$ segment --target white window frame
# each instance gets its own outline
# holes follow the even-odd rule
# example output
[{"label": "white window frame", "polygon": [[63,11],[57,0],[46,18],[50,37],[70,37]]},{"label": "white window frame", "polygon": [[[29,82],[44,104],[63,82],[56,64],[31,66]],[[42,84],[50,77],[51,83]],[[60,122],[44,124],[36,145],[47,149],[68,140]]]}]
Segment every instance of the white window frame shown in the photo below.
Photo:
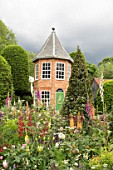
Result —
[{"label": "white window frame", "polygon": [[[65,63],[59,62],[57,62],[56,65],[56,79],[59,80],[65,80]],[[64,65],[64,71],[60,70],[57,70],[57,64],[61,64]],[[64,78],[60,78],[58,77],[57,79],[57,72],[64,72]]]},{"label": "white window frame", "polygon": [[[42,65],[42,79],[51,79],[51,63],[49,62],[43,62]],[[43,71],[47,72],[50,71],[50,77],[48,78],[43,78],[43,74],[44,76]],[[43,64],[50,64],[50,70],[46,69],[48,70],[43,70]],[[47,75],[49,74],[44,74]],[[47,65],[46,67],[48,67]]]},{"label": "white window frame", "polygon": [[68,64],[68,81],[69,81],[71,74],[71,66],[72,65]]},{"label": "white window frame", "polygon": [[[41,94],[41,101],[43,105],[44,103],[47,108],[50,104],[50,90],[43,90],[42,89]],[[46,95],[49,95],[49,98],[46,98]],[[49,94],[46,94],[46,92],[49,92]],[[42,98],[43,95],[45,96],[43,97]],[[44,94],[42,94],[43,92]],[[43,100],[44,100],[44,101],[43,102]],[[46,101],[47,101],[47,102],[46,103]]]},{"label": "white window frame", "polygon": [[37,91],[34,91],[34,104],[36,107],[38,103],[37,100]]},{"label": "white window frame", "polygon": [[37,63],[35,66],[35,80],[38,80],[38,73],[39,65]]}]

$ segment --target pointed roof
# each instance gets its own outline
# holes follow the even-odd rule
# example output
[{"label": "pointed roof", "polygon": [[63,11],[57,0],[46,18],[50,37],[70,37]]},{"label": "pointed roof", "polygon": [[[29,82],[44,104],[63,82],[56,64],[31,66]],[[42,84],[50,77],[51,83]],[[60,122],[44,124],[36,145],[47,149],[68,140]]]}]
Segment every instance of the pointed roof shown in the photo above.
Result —
[{"label": "pointed roof", "polygon": [[68,61],[73,62],[73,60],[65,50],[59,41],[57,37],[55,32],[55,28],[52,28],[52,31],[50,35],[40,51],[37,55],[33,60],[34,63],[36,60],[43,59],[55,58],[57,59],[70,60]]}]

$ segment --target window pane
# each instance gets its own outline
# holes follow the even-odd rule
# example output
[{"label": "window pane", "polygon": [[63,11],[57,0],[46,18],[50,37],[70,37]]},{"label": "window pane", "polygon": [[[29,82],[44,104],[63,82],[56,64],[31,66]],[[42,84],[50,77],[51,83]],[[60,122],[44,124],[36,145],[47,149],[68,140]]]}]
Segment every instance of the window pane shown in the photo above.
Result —
[{"label": "window pane", "polygon": [[47,79],[50,78],[51,70],[50,63],[43,63],[42,72],[42,77],[43,79]]},{"label": "window pane", "polygon": [[59,79],[64,79],[64,64],[62,63],[57,63],[56,66],[56,78]]}]

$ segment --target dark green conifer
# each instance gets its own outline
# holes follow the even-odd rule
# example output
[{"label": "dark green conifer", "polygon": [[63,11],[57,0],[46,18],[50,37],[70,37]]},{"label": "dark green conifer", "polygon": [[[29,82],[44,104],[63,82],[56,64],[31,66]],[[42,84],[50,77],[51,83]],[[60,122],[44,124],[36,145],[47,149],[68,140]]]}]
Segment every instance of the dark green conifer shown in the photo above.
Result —
[{"label": "dark green conifer", "polygon": [[63,107],[61,111],[61,113],[65,114],[66,115],[72,114],[73,115],[77,115],[78,111],[80,111],[80,113],[86,114],[86,103],[89,95],[89,98],[91,98],[91,87],[90,82],[88,77],[88,73],[87,71],[85,58],[81,52],[81,51],[78,46],[77,48],[76,57],[74,57],[74,62],[72,66],[72,71],[71,76],[69,82],[69,86],[67,90],[65,98]]}]

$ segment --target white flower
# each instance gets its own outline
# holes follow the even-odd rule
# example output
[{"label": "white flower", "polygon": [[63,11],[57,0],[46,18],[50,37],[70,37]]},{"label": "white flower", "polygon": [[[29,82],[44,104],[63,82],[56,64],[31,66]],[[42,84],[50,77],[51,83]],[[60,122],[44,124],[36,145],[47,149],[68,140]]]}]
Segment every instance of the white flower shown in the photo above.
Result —
[{"label": "white flower", "polygon": [[37,129],[39,127],[40,123],[41,122],[37,122],[36,125]]},{"label": "white flower", "polygon": [[95,169],[96,167],[94,164],[91,168],[91,169]]},{"label": "white flower", "polygon": [[5,146],[2,148],[5,150],[8,148]]},{"label": "white flower", "polygon": [[59,131],[63,131],[63,127],[60,127]]},{"label": "white flower", "polygon": [[76,166],[78,166],[78,163],[76,162],[73,164]]},{"label": "white flower", "polygon": [[103,166],[105,169],[108,165],[109,164],[103,164]]},{"label": "white flower", "polygon": [[88,159],[88,153],[84,153],[83,156],[84,159]]},{"label": "white flower", "polygon": [[55,146],[57,149],[59,145],[58,141],[56,144],[55,142]]},{"label": "white flower", "polygon": [[70,160],[64,160],[63,162],[64,164],[68,164],[68,161]]},{"label": "white flower", "polygon": [[71,166],[69,170],[74,170]]},{"label": "white flower", "polygon": [[59,139],[65,139],[65,135],[63,133],[59,133],[58,135]]}]

